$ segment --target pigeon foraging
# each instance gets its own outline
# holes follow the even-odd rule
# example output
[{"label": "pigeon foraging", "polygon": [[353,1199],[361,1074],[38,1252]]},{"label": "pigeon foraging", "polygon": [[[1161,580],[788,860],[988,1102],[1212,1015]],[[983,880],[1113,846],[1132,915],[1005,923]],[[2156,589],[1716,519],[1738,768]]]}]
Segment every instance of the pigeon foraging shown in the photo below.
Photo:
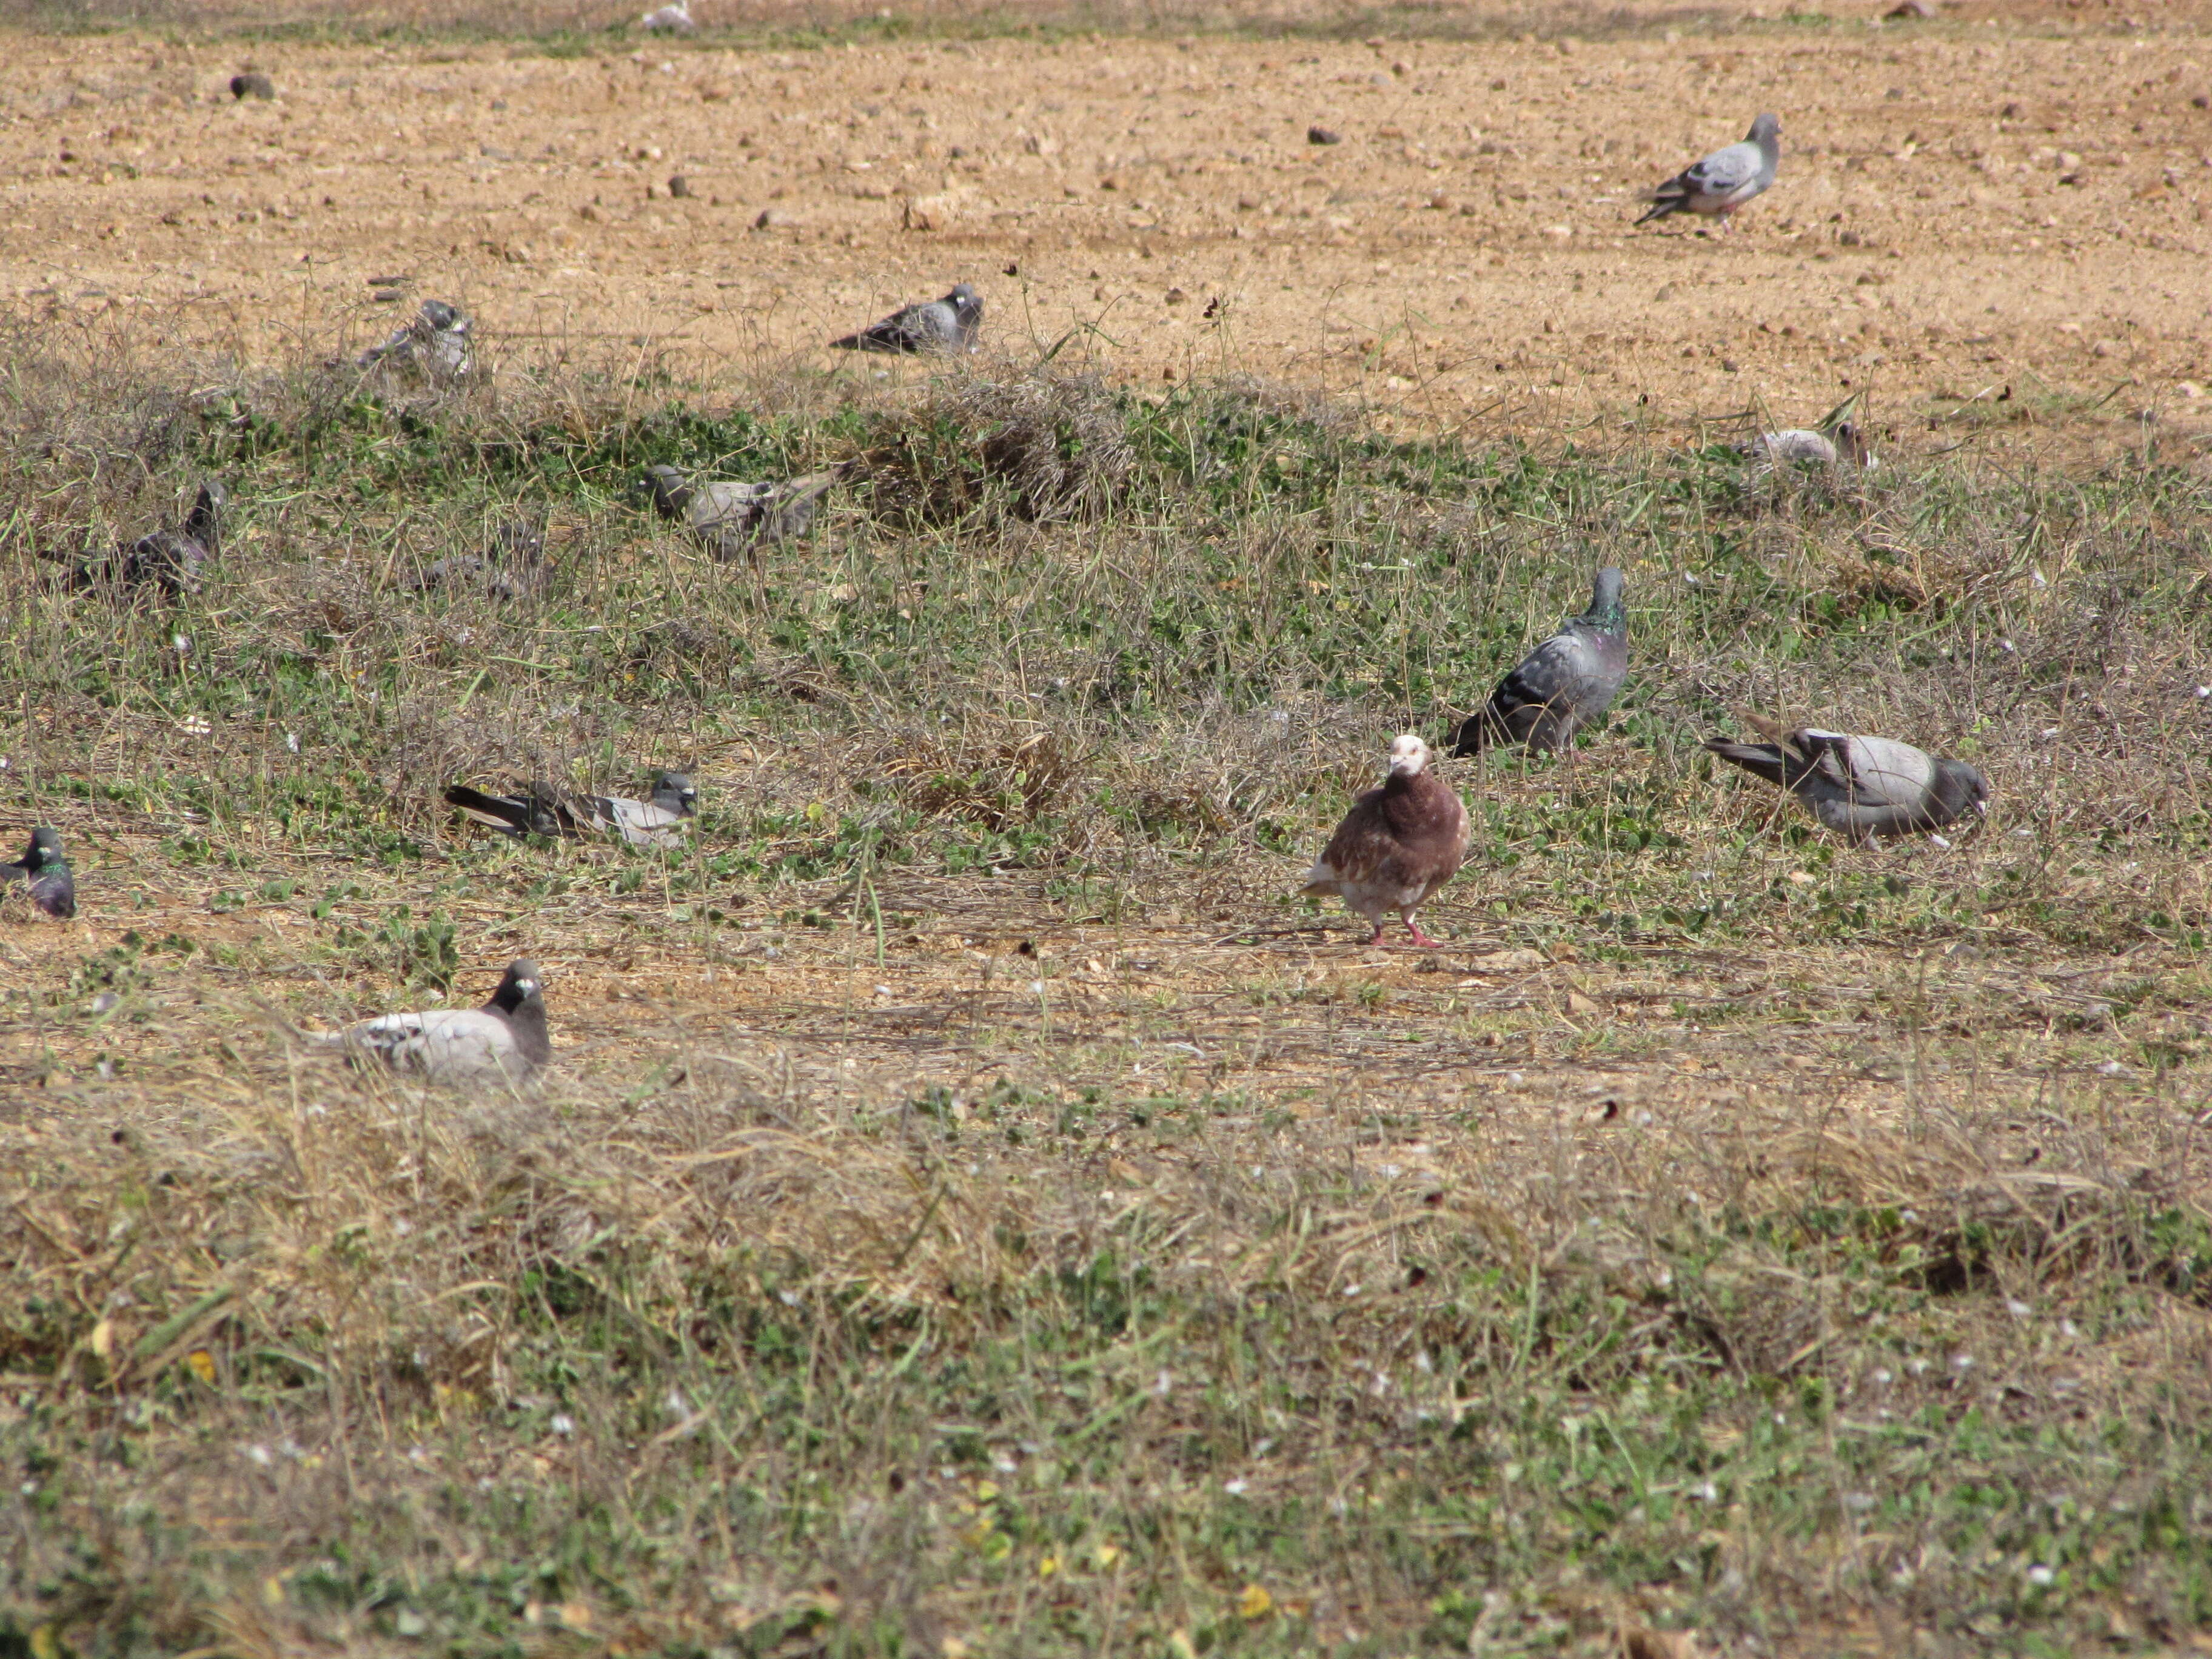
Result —
[{"label": "pigeon foraging", "polygon": [[1597,572],[1589,608],[1536,647],[1497,685],[1486,704],[1462,723],[1455,737],[1453,753],[1462,756],[1477,754],[1494,744],[1523,744],[1532,752],[1552,753],[1571,746],[1577,731],[1607,711],[1624,684],[1628,667],[1623,572],[1608,566]]},{"label": "pigeon foraging", "polygon": [[544,532],[528,522],[513,521],[495,529],[484,555],[453,555],[435,561],[403,585],[411,591],[475,586],[494,599],[509,600],[543,596],[553,574],[545,559]]},{"label": "pigeon foraging", "polygon": [[689,820],[697,812],[697,791],[684,773],[655,772],[650,797],[645,800],[559,792],[544,782],[532,782],[514,795],[492,795],[458,783],[444,792],[447,802],[470,819],[516,839],[534,834],[550,838],[579,838],[590,835],[613,835],[635,847],[672,848],[684,845]]},{"label": "pigeon foraging", "polygon": [[930,352],[967,353],[975,352],[983,307],[981,298],[972,286],[963,282],[939,300],[910,305],[868,328],[830,342],[835,349],[899,354]]},{"label": "pigeon foraging", "polygon": [[1637,224],[1683,212],[1723,219],[1769,188],[1775,180],[1779,158],[1779,119],[1772,112],[1759,114],[1744,140],[1711,152],[1674,177],[1659,185],[1644,198],[1651,204]]},{"label": "pigeon foraging", "polygon": [[512,961],[491,999],[478,1009],[441,1009],[390,1014],[352,1025],[319,1041],[343,1049],[351,1057],[376,1060],[395,1073],[446,1087],[513,1088],[529,1081],[550,1058],[551,1051],[539,970],[532,960]]},{"label": "pigeon foraging", "polygon": [[439,300],[425,300],[416,318],[396,331],[387,341],[362,353],[357,361],[363,368],[386,364],[410,363],[427,374],[455,378],[467,374],[471,367],[470,333],[472,321],[455,307]]},{"label": "pigeon foraging", "polygon": [[111,580],[122,588],[151,590],[171,600],[201,592],[205,568],[221,550],[222,520],[229,502],[227,489],[219,480],[209,477],[199,484],[193,507],[180,530],[157,530],[106,556],[91,558],[76,567],[70,585],[82,589]]},{"label": "pigeon foraging", "polygon": [[1396,910],[1417,944],[1430,948],[1439,944],[1420,928],[1414,914],[1461,867],[1468,842],[1468,820],[1460,796],[1431,771],[1429,744],[1414,734],[1395,737],[1389,748],[1389,772],[1384,784],[1360,793],[1310,870],[1301,891],[1305,896],[1335,896],[1373,926],[1369,945],[1381,942],[1387,913]]},{"label": "pigeon foraging", "polygon": [[34,829],[27,850],[20,862],[0,864],[0,891],[7,890],[21,882],[32,903],[46,915],[67,920],[76,913],[72,872],[62,852],[58,835],[50,826]]},{"label": "pigeon foraging", "polygon": [[1753,744],[1715,737],[1704,744],[1713,754],[1793,794],[1823,826],[1862,844],[1873,838],[1938,830],[1970,813],[1978,818],[1986,815],[1989,790],[1984,774],[1967,763],[1936,757],[1904,742],[1806,728],[1787,732],[1755,718],[1751,722],[1770,741]]}]

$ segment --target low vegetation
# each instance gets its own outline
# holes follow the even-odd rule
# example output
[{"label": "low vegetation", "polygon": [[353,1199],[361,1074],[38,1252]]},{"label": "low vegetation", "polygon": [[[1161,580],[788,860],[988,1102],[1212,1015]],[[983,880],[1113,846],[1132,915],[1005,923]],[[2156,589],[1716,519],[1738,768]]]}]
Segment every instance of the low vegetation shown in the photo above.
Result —
[{"label": "low vegetation", "polygon": [[[79,926],[0,917],[1,1465],[9,1498],[0,1644],[35,1653],[1205,1654],[2175,1651],[2212,1632],[2212,1197],[2206,1177],[2207,483],[2156,466],[2045,477],[1900,457],[1863,480],[1761,473],[1727,448],[1667,452],[1622,422],[1540,452],[1385,439],[1345,409],[1228,380],[1139,398],[1062,363],[714,385],[483,350],[484,373],[447,385],[325,364],[177,367],[110,331],[6,343],[0,819],[58,824],[78,867]],[[1401,728],[1440,738],[1532,637],[1582,604],[1597,562],[1626,568],[1636,672],[1607,729],[1567,761],[1451,763],[1476,823],[1471,866],[1425,918],[1448,949],[1364,952],[1344,919],[1291,896],[1305,860]],[[1849,849],[1701,752],[1744,709],[1917,741],[1986,769],[1996,808],[1959,844]],[[287,1028],[485,991],[526,951],[546,963],[556,1073],[530,1101],[429,1097],[299,1051]],[[689,851],[513,844],[456,823],[439,796],[458,777],[635,787],[650,764],[689,769],[705,799]],[[810,537],[721,564],[651,517],[635,482],[649,463],[752,478],[854,462]],[[204,473],[228,480],[234,517],[204,590],[176,603],[64,586],[64,559],[178,514]],[[544,519],[556,574],[542,599],[407,586],[512,518]]]}]

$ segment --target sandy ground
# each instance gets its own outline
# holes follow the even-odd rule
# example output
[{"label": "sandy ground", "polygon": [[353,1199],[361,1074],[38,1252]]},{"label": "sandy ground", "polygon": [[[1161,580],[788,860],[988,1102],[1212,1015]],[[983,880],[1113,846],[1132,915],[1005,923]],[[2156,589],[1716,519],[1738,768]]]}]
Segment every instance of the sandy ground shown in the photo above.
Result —
[{"label": "sandy ground", "polygon": [[[2071,421],[2100,446],[2141,441],[2146,410],[2184,450],[2211,442],[2212,49],[2195,29],[2098,33],[1993,21],[1881,24],[1870,15],[1802,25],[1500,42],[1000,39],[774,51],[657,41],[560,58],[532,46],[185,45],[147,36],[11,37],[0,70],[1,304],[140,313],[149,333],[233,340],[270,357],[351,316],[357,338],[389,328],[367,279],[395,274],[475,313],[493,359],[528,342],[650,341],[720,363],[798,355],[828,369],[819,342],[964,278],[983,289],[991,343],[1022,353],[1063,338],[1140,383],[1231,368],[1363,395],[1388,418],[1558,433],[1599,416],[1671,428],[1751,409],[1808,422],[1850,391],[1871,387],[1894,442],[1940,450],[1971,423],[1930,430],[1931,401],[1982,397],[1977,411]],[[1784,118],[1782,178],[1729,234],[1632,224],[1638,191],[1742,130],[1762,107]],[[249,63],[273,76],[276,100],[234,101],[226,82]]]}]

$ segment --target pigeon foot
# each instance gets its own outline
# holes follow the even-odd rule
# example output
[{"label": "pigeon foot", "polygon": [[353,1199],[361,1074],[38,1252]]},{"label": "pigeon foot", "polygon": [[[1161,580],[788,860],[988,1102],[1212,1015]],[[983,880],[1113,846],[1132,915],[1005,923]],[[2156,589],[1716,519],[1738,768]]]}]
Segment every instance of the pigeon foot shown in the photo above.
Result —
[{"label": "pigeon foot", "polygon": [[[1405,923],[1416,945],[1424,948],[1435,949],[1443,948],[1443,942],[1428,935],[1411,915],[1405,917]],[[1377,928],[1378,938],[1381,930]]]}]

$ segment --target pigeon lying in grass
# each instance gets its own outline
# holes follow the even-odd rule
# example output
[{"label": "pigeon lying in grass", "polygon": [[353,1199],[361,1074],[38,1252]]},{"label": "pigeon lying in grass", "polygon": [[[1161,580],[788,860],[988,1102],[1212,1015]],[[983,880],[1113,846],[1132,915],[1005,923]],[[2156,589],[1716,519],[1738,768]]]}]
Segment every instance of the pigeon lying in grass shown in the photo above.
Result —
[{"label": "pigeon lying in grass", "polygon": [[534,961],[512,961],[490,1000],[479,1009],[441,1009],[391,1014],[355,1024],[317,1040],[342,1048],[350,1056],[379,1060],[396,1073],[449,1088],[514,1088],[528,1081],[551,1057],[540,973]]},{"label": "pigeon lying in grass", "polygon": [[1455,754],[1474,755],[1493,744],[1524,744],[1534,752],[1554,752],[1570,746],[1577,730],[1605,712],[1622,688],[1628,666],[1622,571],[1609,566],[1597,572],[1589,607],[1537,647],[1499,683],[1486,706],[1463,722],[1454,739]]},{"label": "pigeon lying in grass", "polygon": [[34,829],[27,850],[20,862],[0,864],[0,893],[12,889],[15,884],[22,882],[32,904],[49,916],[65,919],[76,914],[73,878],[70,866],[63,854],[58,833],[49,826]]},{"label": "pigeon lying in grass", "polygon": [[641,27],[648,32],[689,34],[696,32],[696,26],[689,11],[689,0],[672,0],[672,3],[664,4],[643,15],[641,19]]},{"label": "pigeon lying in grass", "polygon": [[516,521],[497,526],[483,555],[454,555],[435,561],[404,585],[410,590],[475,588],[494,599],[507,600],[543,596],[550,580],[551,568],[546,561],[543,531],[530,523]]},{"label": "pigeon lying in grass", "polygon": [[222,518],[229,502],[227,489],[219,480],[209,478],[199,485],[194,506],[181,529],[156,531],[110,553],[79,562],[70,584],[82,589],[111,582],[125,589],[155,591],[171,600],[201,590],[205,567],[221,550]]},{"label": "pigeon lying in grass", "polygon": [[1739,447],[1741,453],[1778,465],[1805,463],[1833,466],[1845,461],[1862,468],[1872,468],[1876,462],[1859,421],[1863,398],[1856,392],[1830,411],[1814,428],[1790,428],[1765,433]]},{"label": "pigeon lying in grass", "polygon": [[467,374],[471,365],[470,335],[472,321],[455,307],[438,300],[425,300],[416,318],[396,331],[387,341],[362,353],[357,362],[363,368],[407,362],[432,376],[458,377]]},{"label": "pigeon lying in grass", "polygon": [[811,528],[820,498],[843,475],[844,467],[834,467],[782,482],[690,481],[673,466],[656,465],[648,469],[645,483],[657,512],[665,519],[684,524],[698,545],[725,562],[738,556],[761,539],[775,542],[802,537]]},{"label": "pigeon lying in grass", "polygon": [[1459,870],[1468,842],[1468,819],[1458,794],[1431,771],[1431,750],[1419,737],[1407,733],[1392,740],[1389,776],[1382,786],[1360,793],[1306,876],[1304,896],[1341,897],[1348,908],[1373,924],[1370,945],[1382,941],[1386,913],[1397,910],[1417,945],[1432,947],[1439,944],[1419,927],[1414,912]]},{"label": "pigeon lying in grass", "polygon": [[552,838],[576,838],[593,835],[616,835],[630,846],[665,848],[680,848],[697,806],[697,791],[683,773],[655,772],[650,798],[645,800],[562,792],[535,781],[517,794],[495,796],[458,783],[446,790],[445,800],[470,819],[516,838],[533,834]]},{"label": "pigeon lying in grass", "polygon": [[1966,763],[1932,757],[1921,750],[1891,739],[1847,735],[1810,728],[1785,732],[1769,721],[1747,717],[1768,742],[1750,744],[1715,738],[1704,745],[1712,753],[1796,795],[1822,825],[1862,843],[1875,836],[1893,836],[1940,829],[1970,812],[1978,818],[1987,811],[1988,786],[1983,773]]},{"label": "pigeon lying in grass", "polygon": [[1656,187],[1645,199],[1652,204],[1638,221],[1638,224],[1685,211],[1702,216],[1726,216],[1765,191],[1774,181],[1778,163],[1779,118],[1769,112],[1757,116],[1746,139],[1711,153],[1680,173]]},{"label": "pigeon lying in grass", "polygon": [[976,349],[983,304],[973,286],[963,282],[939,300],[911,305],[863,331],[831,341],[832,348],[888,353],[950,352],[968,354]]}]

